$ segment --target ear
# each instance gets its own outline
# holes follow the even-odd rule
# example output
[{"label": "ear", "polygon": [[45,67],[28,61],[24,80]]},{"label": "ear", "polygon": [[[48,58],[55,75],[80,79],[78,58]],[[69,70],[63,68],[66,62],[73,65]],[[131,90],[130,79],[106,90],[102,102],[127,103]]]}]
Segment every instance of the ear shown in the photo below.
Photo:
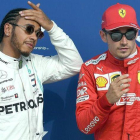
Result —
[{"label": "ear", "polygon": [[139,33],[139,29],[136,34],[136,39]]},{"label": "ear", "polygon": [[103,42],[107,43],[107,36],[101,29],[100,31],[100,35]]},{"label": "ear", "polygon": [[11,35],[12,31],[12,25],[8,23],[5,23],[4,28],[4,35],[8,37],[9,36]]}]

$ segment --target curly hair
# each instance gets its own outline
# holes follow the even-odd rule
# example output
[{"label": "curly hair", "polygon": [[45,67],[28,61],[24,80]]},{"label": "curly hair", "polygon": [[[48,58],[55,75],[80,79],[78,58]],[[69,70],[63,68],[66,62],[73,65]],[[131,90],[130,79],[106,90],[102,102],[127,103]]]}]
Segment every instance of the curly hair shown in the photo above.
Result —
[{"label": "curly hair", "polygon": [[10,10],[6,15],[2,21],[0,27],[0,44],[2,42],[4,35],[4,27],[5,23],[7,23],[11,22],[16,24],[19,20],[21,18],[19,12],[23,10],[28,10],[25,8],[15,8],[17,9]]}]

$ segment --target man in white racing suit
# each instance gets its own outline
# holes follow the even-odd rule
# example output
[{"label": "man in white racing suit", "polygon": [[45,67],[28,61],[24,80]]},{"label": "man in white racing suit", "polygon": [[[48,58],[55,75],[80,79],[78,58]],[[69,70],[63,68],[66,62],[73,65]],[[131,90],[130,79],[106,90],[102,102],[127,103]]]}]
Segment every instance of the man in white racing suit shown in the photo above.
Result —
[{"label": "man in white racing suit", "polygon": [[[16,9],[11,10],[5,17],[2,22],[0,28],[0,134],[1,140],[41,140],[45,133],[43,129],[43,119],[42,115],[43,105],[43,89],[42,84],[54,82],[71,77],[79,72],[81,64],[83,62],[74,44],[70,38],[52,21],[47,17],[39,7],[39,4],[35,5],[29,1],[28,4],[34,9],[26,9],[22,8]],[[43,37],[43,32],[41,31],[41,27],[48,31],[52,44],[54,45],[58,55],[50,57],[44,57],[40,55],[34,54],[30,54],[36,44],[38,39]]]}]

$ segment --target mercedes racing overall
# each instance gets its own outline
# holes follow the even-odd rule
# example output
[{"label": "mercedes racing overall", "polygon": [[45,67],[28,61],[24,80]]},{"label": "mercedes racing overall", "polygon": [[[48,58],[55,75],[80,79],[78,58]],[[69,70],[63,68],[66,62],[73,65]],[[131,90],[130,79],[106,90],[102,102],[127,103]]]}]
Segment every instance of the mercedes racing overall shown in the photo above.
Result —
[{"label": "mercedes racing overall", "polygon": [[43,119],[42,115],[43,107],[43,89],[42,84],[49,83],[65,79],[74,75],[78,73],[80,69],[80,65],[82,64],[82,60],[75,46],[70,38],[54,23],[53,28],[48,32],[52,43],[54,45],[58,55],[50,57],[44,57],[40,55],[31,54],[27,57],[22,56],[18,59],[13,58],[6,55],[0,52],[0,139],[3,140],[41,140],[45,133],[43,129]]}]

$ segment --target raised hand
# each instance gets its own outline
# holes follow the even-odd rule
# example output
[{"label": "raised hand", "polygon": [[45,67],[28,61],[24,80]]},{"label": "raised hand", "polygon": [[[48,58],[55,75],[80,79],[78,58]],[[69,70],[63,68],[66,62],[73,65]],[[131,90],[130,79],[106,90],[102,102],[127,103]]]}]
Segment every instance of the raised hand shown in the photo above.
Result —
[{"label": "raised hand", "polygon": [[46,15],[39,7],[41,5],[39,3],[36,5],[33,3],[29,1],[28,0],[28,4],[34,9],[32,9],[21,11],[18,13],[23,17],[25,17],[25,19],[33,20],[40,24],[42,27],[48,31],[51,30],[52,26],[53,28],[53,23]]},{"label": "raised hand", "polygon": [[109,102],[109,103],[113,104],[117,102],[121,97],[123,94],[128,92],[129,90],[129,86],[130,86],[129,82],[132,80],[130,79],[128,74],[123,74],[125,75],[122,75],[118,77],[111,83],[107,93],[106,96]]}]

